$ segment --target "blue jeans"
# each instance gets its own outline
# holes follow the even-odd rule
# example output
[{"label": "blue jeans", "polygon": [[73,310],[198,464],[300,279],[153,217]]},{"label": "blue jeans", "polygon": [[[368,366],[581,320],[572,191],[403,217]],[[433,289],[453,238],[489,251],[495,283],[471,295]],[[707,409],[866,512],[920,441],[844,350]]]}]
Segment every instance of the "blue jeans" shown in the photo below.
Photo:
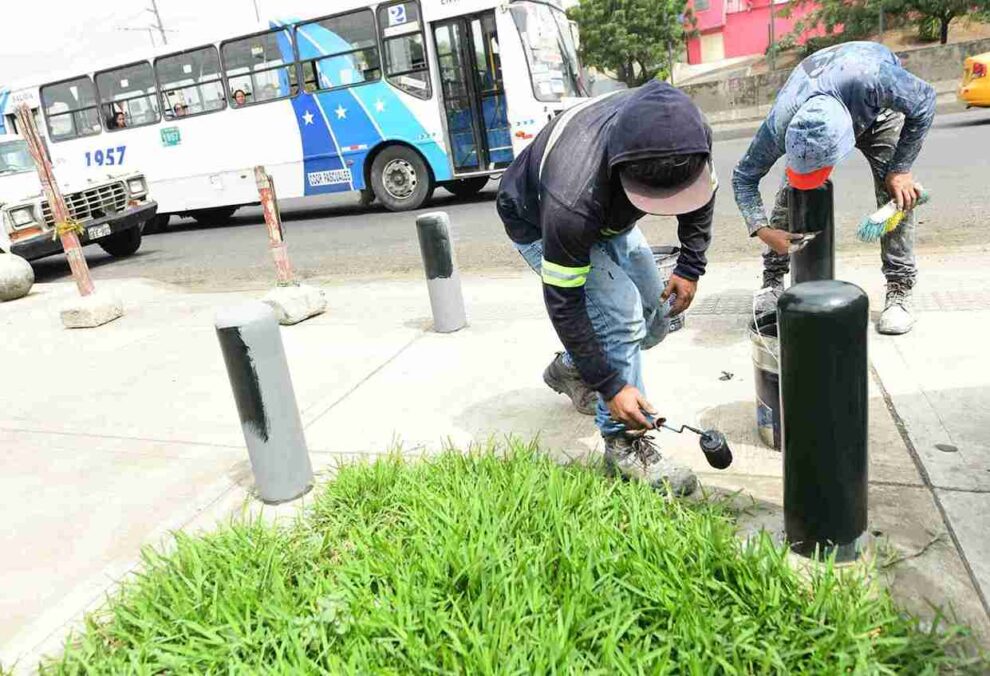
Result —
[{"label": "blue jeans", "polygon": [[[607,360],[626,382],[646,394],[643,383],[640,352],[656,345],[668,334],[670,326],[670,301],[660,301],[663,283],[647,241],[637,226],[627,233],[596,243],[592,248],[590,258],[591,269],[584,288],[589,319]],[[625,425],[611,417],[604,401],[599,394],[595,420],[603,436],[611,436],[625,431]],[[543,255],[542,240],[516,247],[530,267],[539,274]]]}]

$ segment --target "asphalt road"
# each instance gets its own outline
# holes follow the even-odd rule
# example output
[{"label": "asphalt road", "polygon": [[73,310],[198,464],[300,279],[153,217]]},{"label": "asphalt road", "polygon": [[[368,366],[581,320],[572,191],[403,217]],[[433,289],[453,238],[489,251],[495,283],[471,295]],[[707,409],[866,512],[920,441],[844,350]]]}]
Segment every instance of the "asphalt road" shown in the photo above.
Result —
[{"label": "asphalt road", "polygon": [[[291,261],[301,277],[322,279],[422,275],[422,270],[414,228],[415,213],[389,213],[379,206],[359,207],[355,193],[346,196],[285,201],[282,210]],[[129,259],[114,260],[96,246],[85,249],[95,279],[142,277],[204,290],[222,290],[271,285],[274,273],[259,208],[242,208],[226,226],[204,228],[189,220],[173,218],[168,231],[147,236],[139,252]],[[921,251],[950,251],[963,247],[987,248],[987,224],[990,219],[990,109],[939,116],[915,167],[915,175],[932,194],[932,203],[921,208],[918,247]],[[495,182],[472,200],[459,200],[440,189],[427,210],[447,210],[455,227],[457,257],[462,270],[492,272],[525,270],[521,259],[508,242],[494,208]],[[710,266],[760,254],[758,244],[748,237],[731,195],[731,169],[746,150],[748,138],[716,142],[715,165],[722,186],[718,194],[714,239],[709,254]],[[875,208],[869,171],[865,160],[855,152],[835,171],[837,243],[840,254],[862,253],[869,248],[852,236],[860,220]],[[646,217],[640,224],[653,244],[676,244],[676,223],[672,218]],[[34,262],[37,281],[66,280],[70,274],[63,255]],[[764,197],[769,203],[780,180],[780,163],[764,182]]]}]

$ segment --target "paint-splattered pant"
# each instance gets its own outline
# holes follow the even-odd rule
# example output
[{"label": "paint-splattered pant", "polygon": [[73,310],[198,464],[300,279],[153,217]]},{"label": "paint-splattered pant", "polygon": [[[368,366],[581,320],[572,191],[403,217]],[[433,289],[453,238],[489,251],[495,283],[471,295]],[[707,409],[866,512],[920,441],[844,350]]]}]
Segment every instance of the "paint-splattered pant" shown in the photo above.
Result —
[{"label": "paint-splattered pant", "polygon": [[[866,158],[872,170],[877,206],[884,206],[890,199],[884,183],[888,166],[894,154],[904,122],[903,114],[888,110],[882,112],[873,125],[858,137],[856,146]],[[915,218],[913,212],[908,214],[897,229],[881,238],[881,250],[882,270],[888,282],[893,282],[907,291],[914,286],[917,274],[914,253],[915,231]],[[763,254],[764,267],[763,286],[781,284],[784,276],[789,271],[789,256],[778,254],[764,245]],[[788,230],[788,217],[787,190],[785,185],[778,191],[770,221],[770,227]]]}]

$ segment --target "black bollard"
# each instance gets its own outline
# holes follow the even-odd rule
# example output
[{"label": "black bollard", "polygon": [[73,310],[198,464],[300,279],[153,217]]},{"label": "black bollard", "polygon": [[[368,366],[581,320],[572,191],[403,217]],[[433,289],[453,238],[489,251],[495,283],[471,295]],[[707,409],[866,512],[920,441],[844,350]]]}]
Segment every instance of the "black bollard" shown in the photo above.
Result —
[{"label": "black bollard", "polygon": [[420,215],[415,222],[427,280],[428,290],[434,322],[434,330],[440,333],[454,332],[466,326],[467,322],[459,275],[457,270],[449,225],[448,215],[442,211]]},{"label": "black bollard", "polygon": [[821,187],[811,190],[800,190],[789,187],[788,199],[789,227],[791,233],[817,233],[814,239],[803,248],[790,256],[791,281],[795,284],[809,281],[828,280],[834,279],[834,230],[833,207],[833,187],[831,181],[826,181]]},{"label": "black bollard", "polygon": [[838,562],[857,559],[867,530],[868,450],[867,336],[869,301],[863,290],[852,284],[835,280],[801,283],[783,292],[778,304],[778,326],[780,334],[780,374],[783,438],[785,531],[792,550],[804,556],[826,556],[834,552]]}]

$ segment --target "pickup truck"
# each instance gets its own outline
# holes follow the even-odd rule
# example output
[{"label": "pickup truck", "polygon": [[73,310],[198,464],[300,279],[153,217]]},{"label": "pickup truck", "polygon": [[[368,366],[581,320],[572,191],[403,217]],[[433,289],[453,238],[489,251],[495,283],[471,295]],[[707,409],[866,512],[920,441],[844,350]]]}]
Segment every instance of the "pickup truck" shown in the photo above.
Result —
[{"label": "pickup truck", "polygon": [[[158,204],[149,198],[147,182],[140,172],[126,172],[97,179],[89,178],[82,184],[60,186],[71,216],[83,229],[79,236],[81,245],[97,244],[113,257],[129,256],[139,249],[145,224],[155,217]],[[0,252],[11,253],[32,260],[62,252],[62,245],[54,230],[55,224],[51,208],[43,194],[33,161],[24,140],[13,134],[0,134]]]}]

